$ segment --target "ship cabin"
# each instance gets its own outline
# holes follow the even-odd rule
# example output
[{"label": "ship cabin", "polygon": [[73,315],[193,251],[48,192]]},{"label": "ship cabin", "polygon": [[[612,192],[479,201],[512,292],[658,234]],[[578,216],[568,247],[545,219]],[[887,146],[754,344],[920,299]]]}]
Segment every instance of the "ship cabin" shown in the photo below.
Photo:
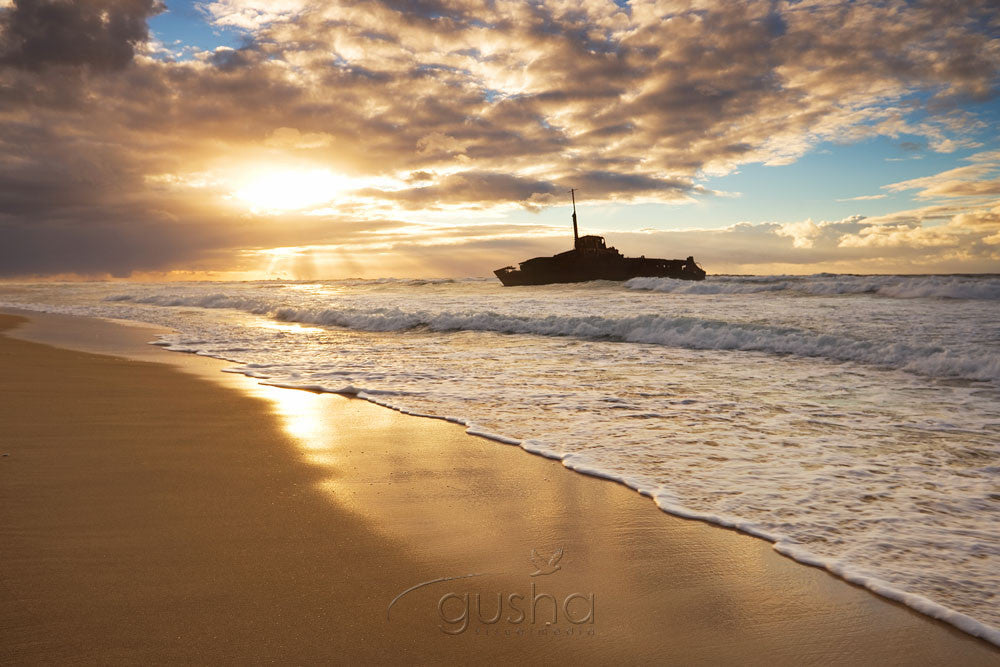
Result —
[{"label": "ship cabin", "polygon": [[575,250],[594,251],[602,251],[607,250],[604,237],[593,235],[585,235],[575,239]]}]

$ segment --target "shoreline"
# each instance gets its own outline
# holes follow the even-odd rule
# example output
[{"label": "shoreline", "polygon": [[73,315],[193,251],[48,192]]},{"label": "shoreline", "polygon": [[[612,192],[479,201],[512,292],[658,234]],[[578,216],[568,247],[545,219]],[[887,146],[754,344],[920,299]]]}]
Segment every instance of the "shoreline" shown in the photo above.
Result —
[{"label": "shoreline", "polygon": [[[401,571],[452,574],[514,568],[525,569],[529,549],[569,541],[564,569],[584,568],[566,584],[601,588],[605,598],[615,594],[612,574],[625,570],[634,584],[625,588],[643,600],[610,606],[621,617],[604,626],[602,635],[630,637],[614,648],[631,647],[633,653],[586,651],[584,656],[657,656],[665,645],[677,650],[677,635],[668,641],[643,639],[625,628],[646,614],[654,616],[671,609],[687,640],[685,660],[723,659],[734,646],[718,647],[720,630],[747,636],[739,651],[756,650],[760,658],[822,655],[837,658],[837,639],[860,643],[861,648],[889,658],[938,652],[943,657],[962,656],[969,661],[997,659],[993,646],[838,579],[823,570],[806,567],[775,552],[771,543],[702,522],[680,520],[652,506],[628,487],[586,475],[566,475],[558,461],[532,457],[461,432],[447,422],[417,422],[397,413],[390,419],[379,406],[338,396],[264,387],[249,377],[217,372],[227,363],[189,355],[168,355],[155,348],[161,366],[176,366],[165,357],[191,357],[177,364],[215,375],[213,390],[225,394],[225,384],[272,403],[270,419],[283,423],[285,440],[298,440],[299,454],[326,491],[319,511],[348,509],[350,516],[422,564],[401,565]],[[352,452],[361,438],[359,424],[338,435],[330,427],[338,412],[363,414],[362,420],[389,423],[411,443],[405,448],[386,448],[398,461],[393,465]],[[740,623],[693,627],[683,614],[698,616],[698,599],[685,599],[695,611],[674,599],[655,599],[665,580],[675,584],[667,588],[674,596],[689,597],[694,590],[714,601],[714,611],[740,609]],[[426,479],[465,487],[457,497],[421,499],[424,487],[412,478],[417,470]],[[382,483],[384,473],[402,492],[391,499],[365,489],[353,476],[366,479],[368,488]],[[508,496],[512,489],[544,501],[558,516],[555,522],[531,502],[516,502]],[[686,563],[681,573],[661,572],[666,555]],[[524,575],[501,577],[510,592],[524,587]],[[490,535],[482,546],[461,553],[465,539]],[[434,651],[455,651],[455,645],[441,649],[440,636],[426,633]],[[808,645],[803,627],[828,635]],[[898,653],[885,651],[886,635],[896,637]],[[651,633],[665,630],[647,617],[641,625]],[[470,454],[495,460],[471,468]],[[624,551],[602,544],[623,539]],[[858,658],[858,645],[839,648]],[[498,558],[488,547],[512,550]],[[748,585],[744,580],[749,572],[761,578]],[[641,554],[638,565],[622,553]],[[741,593],[742,604],[733,604],[733,590]],[[832,614],[828,608],[831,599],[841,606]],[[401,612],[404,619],[418,612],[410,608]],[[769,632],[746,632],[756,624]],[[496,525],[482,525],[484,512]],[[437,468],[423,460],[439,457]],[[278,392],[301,396],[276,398]],[[525,516],[538,525],[523,525]],[[455,469],[472,476],[473,484]],[[317,447],[333,440],[337,446]],[[251,421],[268,421],[257,414]],[[775,606],[775,595],[785,604]]]},{"label": "shoreline", "polygon": [[559,462],[572,472],[618,484],[652,501],[659,510],[672,517],[700,522],[715,527],[766,541],[778,553],[804,566],[818,568],[847,583],[867,590],[877,596],[905,606],[927,617],[950,625],[969,635],[1000,648],[1000,630],[977,619],[920,595],[896,587],[887,581],[859,573],[835,560],[820,557],[784,539],[747,525],[738,517],[722,517],[693,510],[670,502],[668,498],[657,495],[654,490],[631,483],[630,479],[583,465],[575,465],[567,458],[540,448],[531,448],[528,441],[476,429],[468,420],[409,411],[360,392],[353,394],[331,391],[318,387],[263,382],[267,386],[295,390],[353,396],[409,416],[439,420],[460,425],[468,435],[483,438],[500,444],[515,446],[530,454]]},{"label": "shoreline", "polygon": [[[361,391],[353,392],[330,390],[320,386],[301,386],[272,382],[233,370],[234,374],[246,377],[252,382],[271,387],[354,397],[408,416],[432,419],[460,425],[468,435],[483,438],[500,444],[516,446],[528,453],[557,461],[573,472],[619,484],[649,499],[662,511],[670,516],[696,521],[764,540],[778,553],[803,565],[818,568],[850,584],[861,587],[880,597],[902,604],[919,613],[951,625],[968,634],[1000,647],[1000,630],[963,613],[928,598],[899,588],[883,580],[860,573],[838,561],[818,556],[783,538],[747,525],[740,517],[719,516],[697,511],[671,503],[670,498],[657,495],[656,490],[638,485],[628,478],[574,462],[571,455],[560,455],[545,448],[533,446],[530,441],[478,429],[470,420],[412,411]],[[154,326],[139,323],[140,328],[160,333],[169,331]],[[223,364],[238,363],[208,356],[203,357]],[[131,325],[130,321],[107,320],[126,327]],[[163,351],[180,352],[163,346]]]}]

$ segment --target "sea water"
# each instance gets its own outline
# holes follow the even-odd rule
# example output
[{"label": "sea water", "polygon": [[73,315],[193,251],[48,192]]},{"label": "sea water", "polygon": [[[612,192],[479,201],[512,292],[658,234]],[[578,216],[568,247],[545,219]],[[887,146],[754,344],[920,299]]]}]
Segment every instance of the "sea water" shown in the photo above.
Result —
[{"label": "sea water", "polygon": [[654,278],[505,289],[495,280],[350,280],[313,282],[8,284],[0,286],[0,304],[37,310],[128,319],[168,326],[177,332],[156,341],[167,348],[229,359],[237,371],[278,385],[352,394],[407,413],[452,419],[476,433],[560,460],[574,470],[618,480],[649,496],[667,512],[729,526],[769,539],[781,553],[831,571],[1000,645],[1000,276],[714,276],[697,283]]}]

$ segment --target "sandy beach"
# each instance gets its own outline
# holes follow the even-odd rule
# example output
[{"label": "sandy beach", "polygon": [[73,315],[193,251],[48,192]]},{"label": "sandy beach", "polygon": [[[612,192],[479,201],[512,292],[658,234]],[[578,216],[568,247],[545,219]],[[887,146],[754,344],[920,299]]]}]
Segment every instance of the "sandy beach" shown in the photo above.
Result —
[{"label": "sandy beach", "polygon": [[621,485],[571,472],[556,462],[467,434],[456,424],[407,416],[357,399],[263,386],[248,378],[220,372],[226,363],[148,347],[151,331],[83,318],[2,315],[0,345],[0,661],[5,663],[264,662],[541,662],[697,664],[999,664],[1000,649],[777,553],[764,540],[664,514],[653,503]]}]

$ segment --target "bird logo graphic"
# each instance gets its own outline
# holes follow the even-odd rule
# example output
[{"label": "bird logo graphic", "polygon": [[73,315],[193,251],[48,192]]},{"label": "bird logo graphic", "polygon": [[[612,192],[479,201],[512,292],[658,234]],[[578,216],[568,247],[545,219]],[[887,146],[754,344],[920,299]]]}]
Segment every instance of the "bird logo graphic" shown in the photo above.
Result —
[{"label": "bird logo graphic", "polygon": [[532,549],[530,559],[537,571],[531,573],[530,576],[542,576],[551,574],[561,569],[561,565],[558,564],[564,553],[563,549],[559,548],[546,561],[543,557],[539,555],[536,549]]}]

